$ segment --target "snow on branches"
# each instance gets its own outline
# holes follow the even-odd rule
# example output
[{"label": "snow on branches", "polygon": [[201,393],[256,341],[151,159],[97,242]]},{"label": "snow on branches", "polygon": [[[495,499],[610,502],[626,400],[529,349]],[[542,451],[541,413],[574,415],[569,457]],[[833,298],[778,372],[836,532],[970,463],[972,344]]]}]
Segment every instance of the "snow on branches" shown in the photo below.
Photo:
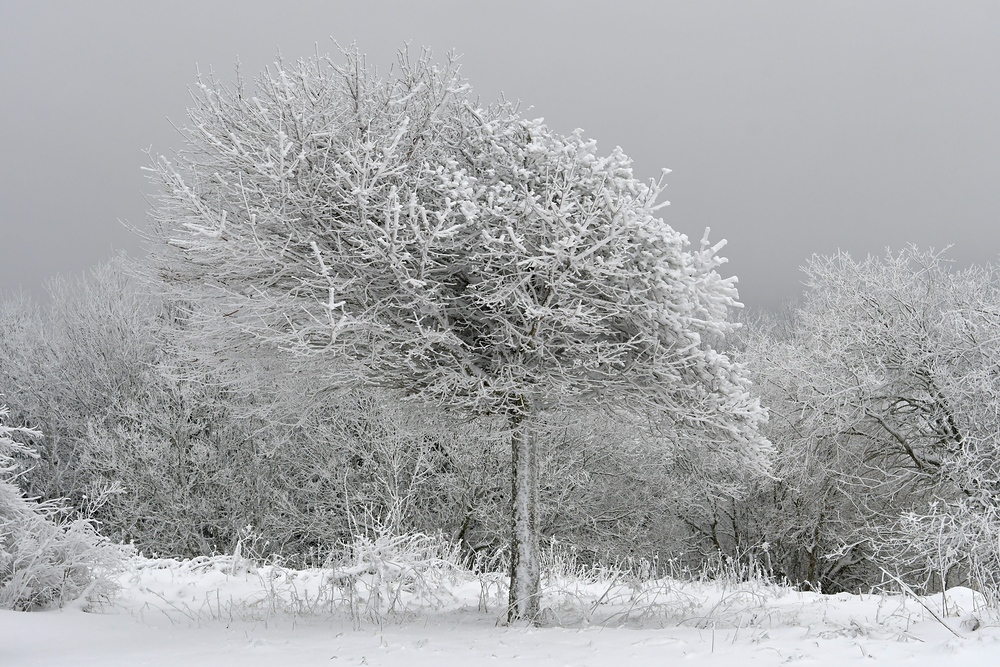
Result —
[{"label": "snow on branches", "polygon": [[155,253],[161,277],[187,298],[210,295],[221,323],[306,355],[330,351],[349,363],[348,380],[403,389],[411,396],[474,414],[522,414],[589,401],[655,411],[672,421],[719,429],[745,443],[756,442],[756,427],[763,415],[740,370],[717,346],[735,326],[727,321],[728,311],[739,306],[734,279],[724,279],[715,271],[724,261],[706,238],[696,250],[656,214],[663,183],[638,181],[620,148],[603,157],[580,131],[562,137],[503,102],[483,109],[472,102],[454,61],[434,65],[426,52],[413,61],[402,56],[395,77],[380,79],[356,52],[348,52],[344,65],[318,58],[278,65],[255,80],[257,93],[201,82],[185,133],[187,148],[175,161],[156,160],[150,170],[162,190],[154,216]]}]

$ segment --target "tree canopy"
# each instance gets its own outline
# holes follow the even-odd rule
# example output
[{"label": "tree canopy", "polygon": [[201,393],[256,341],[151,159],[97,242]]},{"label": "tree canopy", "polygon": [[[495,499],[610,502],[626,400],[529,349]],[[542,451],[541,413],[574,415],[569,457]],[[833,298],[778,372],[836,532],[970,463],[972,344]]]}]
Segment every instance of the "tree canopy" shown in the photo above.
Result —
[{"label": "tree canopy", "polygon": [[521,118],[512,104],[474,105],[453,61],[437,67],[426,54],[414,62],[403,58],[396,77],[381,80],[355,53],[343,64],[315,58],[263,74],[252,97],[242,83],[233,91],[215,82],[201,83],[184,132],[187,146],[174,163],[161,158],[152,169],[162,191],[154,217],[155,235],[163,240],[160,272],[167,281],[208,286],[226,320],[300,352],[334,351],[355,361],[359,379],[477,413],[530,411],[584,398],[611,402],[639,387],[627,400],[668,410],[681,419],[725,424],[749,438],[760,414],[737,367],[714,347],[735,326],[727,321],[727,310],[738,306],[735,279],[723,279],[715,270],[723,261],[705,239],[697,249],[656,215],[662,183],[640,183],[620,148],[603,158],[579,130],[564,138],[539,121]]}]

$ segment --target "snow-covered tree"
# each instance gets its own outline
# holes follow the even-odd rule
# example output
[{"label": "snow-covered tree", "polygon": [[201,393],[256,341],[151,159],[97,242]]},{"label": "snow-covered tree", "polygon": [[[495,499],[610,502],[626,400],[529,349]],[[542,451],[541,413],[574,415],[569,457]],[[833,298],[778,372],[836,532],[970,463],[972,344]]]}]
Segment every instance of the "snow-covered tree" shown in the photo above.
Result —
[{"label": "snow-covered tree", "polygon": [[471,415],[505,416],[511,433],[513,498],[511,618],[534,618],[539,611],[539,571],[537,551],[537,446],[532,419],[546,409],[591,404],[645,412],[668,440],[686,429],[698,429],[706,447],[733,444],[752,461],[766,446],[756,433],[763,414],[740,369],[718,347],[732,327],[727,312],[738,305],[735,281],[718,275],[720,244],[689,248],[688,240],[657,216],[663,183],[640,183],[620,149],[604,157],[579,131],[563,137],[504,102],[484,108],[473,102],[453,60],[437,66],[426,52],[416,59],[400,58],[396,75],[381,79],[355,51],[341,65],[323,57],[277,65],[256,78],[253,92],[241,82],[233,90],[212,80],[199,83],[184,135],[185,147],[174,160],[156,159],[150,170],[161,191],[152,217],[154,269],[184,299],[208,299],[206,329],[224,339],[239,334],[302,354],[330,359],[330,383],[371,385],[401,390],[407,397]]},{"label": "snow-covered tree", "polygon": [[843,254],[813,258],[806,268],[808,290],[804,303],[781,327],[753,332],[748,339],[746,362],[772,414],[766,429],[777,450],[774,480],[741,506],[740,528],[773,545],[771,556],[787,577],[831,589],[869,585],[878,567],[897,568],[915,583],[937,586],[969,580],[973,573],[996,569],[998,560],[994,529],[998,527],[1000,400],[1000,312],[1000,276],[990,266],[955,270],[940,254],[914,249],[858,262]]}]

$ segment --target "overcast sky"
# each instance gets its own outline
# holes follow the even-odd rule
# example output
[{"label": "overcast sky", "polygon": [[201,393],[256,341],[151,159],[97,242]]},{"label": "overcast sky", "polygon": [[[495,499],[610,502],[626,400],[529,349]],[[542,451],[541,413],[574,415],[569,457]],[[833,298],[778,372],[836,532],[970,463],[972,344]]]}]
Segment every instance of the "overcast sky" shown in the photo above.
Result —
[{"label": "overcast sky", "polygon": [[911,243],[939,249],[954,243],[949,255],[959,264],[996,262],[1000,242],[1000,1],[817,1],[497,2],[174,0],[169,2],[2,0],[0,12],[0,291],[21,288],[39,297],[49,276],[78,274],[122,250],[138,256],[141,245],[119,220],[142,226],[146,215],[145,149],[168,154],[181,143],[170,122],[182,124],[197,65],[230,81],[237,57],[248,76],[271,64],[279,50],[289,60],[354,42],[373,62],[389,64],[403,43],[462,54],[463,72],[482,99],[518,99],[560,133],[582,127],[606,153],[619,144],[634,160],[637,175],[649,178],[670,167],[668,222],[696,242],[708,225],[714,239],[728,238],[729,271],[739,276],[741,296],[748,305],[771,308],[802,293],[800,267],[810,255],[844,249],[858,257]]}]

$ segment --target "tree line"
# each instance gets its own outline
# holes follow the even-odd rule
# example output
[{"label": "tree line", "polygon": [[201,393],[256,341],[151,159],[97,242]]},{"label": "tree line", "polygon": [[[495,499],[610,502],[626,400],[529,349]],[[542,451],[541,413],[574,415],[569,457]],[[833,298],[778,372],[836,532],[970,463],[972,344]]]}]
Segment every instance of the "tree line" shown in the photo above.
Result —
[{"label": "tree line", "polygon": [[155,554],[196,555],[231,550],[248,539],[262,552],[309,563],[358,530],[441,532],[459,544],[471,565],[504,560],[511,574],[510,619],[533,619],[539,612],[540,540],[555,540],[590,561],[632,562],[648,573],[670,558],[696,570],[715,558],[748,564],[791,582],[827,591],[869,589],[892,575],[929,590],[963,582],[994,592],[998,345],[997,279],[992,267],[953,271],[941,255],[913,248],[860,263],[845,255],[812,259],[802,306],[739,322],[735,281],[720,276],[722,243],[693,245],[658,216],[663,182],[641,183],[620,149],[604,157],[580,132],[561,136],[507,104],[474,104],[454,62],[401,56],[397,74],[382,78],[354,51],[341,63],[317,57],[265,71],[248,87],[200,81],[176,158],[153,158],[149,173],[157,188],[146,258],[104,266],[76,281],[54,281],[47,306],[10,296],[0,308],[0,393],[12,408],[8,423],[36,427],[45,437],[25,432],[39,458],[17,477],[27,495],[63,499],[113,537]]}]

